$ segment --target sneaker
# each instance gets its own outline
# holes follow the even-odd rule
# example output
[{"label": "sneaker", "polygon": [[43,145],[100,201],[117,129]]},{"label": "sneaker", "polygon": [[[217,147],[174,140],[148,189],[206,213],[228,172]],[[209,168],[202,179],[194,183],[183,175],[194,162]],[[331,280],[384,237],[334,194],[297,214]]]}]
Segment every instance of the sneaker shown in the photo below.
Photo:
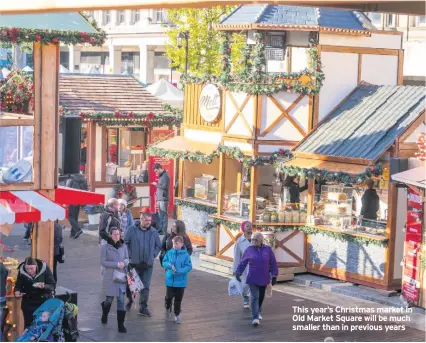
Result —
[{"label": "sneaker", "polygon": [[151,317],[151,315],[150,311],[146,308],[141,308],[138,313],[139,315],[147,317]]},{"label": "sneaker", "polygon": [[249,309],[250,308],[249,303],[244,303],[243,306],[244,309]]},{"label": "sneaker", "polygon": [[175,323],[177,324],[181,324],[181,320],[180,315],[176,315],[178,316],[175,316]]},{"label": "sneaker", "polygon": [[73,238],[76,239],[83,233],[83,231],[81,228],[74,236]]},{"label": "sneaker", "polygon": [[262,320],[263,319],[261,315],[259,313],[258,318],[260,320]]},{"label": "sneaker", "polygon": [[252,321],[252,325],[254,326],[258,326],[260,323],[259,319],[255,319]]}]

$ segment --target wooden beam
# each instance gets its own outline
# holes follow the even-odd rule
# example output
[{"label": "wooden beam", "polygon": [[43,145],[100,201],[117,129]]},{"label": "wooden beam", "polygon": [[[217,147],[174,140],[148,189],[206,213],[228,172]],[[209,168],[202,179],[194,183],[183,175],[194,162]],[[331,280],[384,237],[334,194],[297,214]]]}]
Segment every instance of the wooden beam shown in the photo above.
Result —
[{"label": "wooden beam", "polygon": [[398,59],[398,66],[397,83],[399,85],[403,85],[403,74],[404,56],[404,50],[399,50]]},{"label": "wooden beam", "polygon": [[248,128],[250,133],[252,134],[252,131],[248,125],[246,121],[242,112],[247,104],[251,96],[247,95],[243,102],[241,106],[238,105],[235,100],[232,94],[232,92],[228,91],[229,97],[234,106],[237,111],[230,122],[226,127],[225,129],[225,133],[227,133],[230,129],[234,123],[238,116],[241,116]]},{"label": "wooden beam", "polygon": [[13,119],[9,118],[1,119],[0,117],[0,127],[4,127],[21,126],[34,126],[35,121],[33,120],[35,119]]},{"label": "wooden beam", "polygon": [[364,54],[383,55],[387,55],[398,56],[400,50],[396,49],[373,48],[356,47],[344,46],[340,46],[322,45],[322,49],[320,49],[324,52],[334,52],[347,53]]},{"label": "wooden beam", "polygon": [[302,135],[302,136],[306,136],[306,133],[293,118],[293,117],[289,114],[305,95],[306,94],[300,94],[298,98],[286,109],[284,109],[280,103],[272,96],[268,96],[268,97],[281,112],[280,116],[275,119],[270,125],[270,126],[265,129],[261,134],[260,137],[265,137],[279,122],[285,118],[285,119],[289,120],[292,124]]},{"label": "wooden beam", "polygon": [[42,91],[41,93],[42,85],[42,60],[41,56],[42,52],[42,47],[41,43],[33,43],[33,66],[34,70],[33,74],[34,80],[34,126],[33,149],[34,154],[33,161],[33,180],[35,189],[40,189],[40,177],[41,167],[40,163],[41,151],[41,135],[42,101]]},{"label": "wooden beam", "polygon": [[301,157],[311,159],[326,161],[345,163],[347,164],[351,164],[366,165],[366,166],[374,164],[374,160],[369,160],[357,158],[353,158],[345,157],[324,155],[294,151],[293,153],[298,157]]},{"label": "wooden beam", "polygon": [[[101,181],[102,183],[106,183],[106,168],[108,149],[107,128],[104,126],[102,126],[101,131],[101,137],[100,141],[101,147]],[[117,151],[118,153],[118,145],[117,147]],[[117,153],[117,158],[118,158],[118,154]]]},{"label": "wooden beam", "polygon": [[359,84],[362,80],[362,54],[359,53],[358,56],[358,74],[357,83]]},{"label": "wooden beam", "polygon": [[259,168],[257,167],[251,167],[251,171],[250,198],[250,206],[249,219],[253,224],[256,220],[256,205],[258,178],[258,174]]},{"label": "wooden beam", "polygon": [[257,94],[257,105],[256,122],[255,135],[255,139],[260,136],[260,132],[262,116],[262,112],[263,100],[264,95],[263,94],[259,94],[258,96]]},{"label": "wooden beam", "polygon": [[[179,160],[179,166],[178,183],[178,197],[181,198],[182,198],[183,192],[183,183],[184,165],[184,160],[180,159]],[[152,166],[151,167],[152,169]]]},{"label": "wooden beam", "polygon": [[313,101],[314,103],[313,95],[309,95],[308,108],[308,134],[310,133],[313,128],[313,114],[314,106]]},{"label": "wooden beam", "polygon": [[226,166],[225,159],[225,154],[221,152],[219,156],[219,177],[218,202],[217,206],[218,204],[217,210],[218,214],[222,214],[223,210],[223,205],[225,193],[225,177],[226,173],[225,166]]},{"label": "wooden beam", "polygon": [[59,125],[58,124],[58,103],[59,65],[59,45],[42,45],[41,52],[42,73],[41,78],[41,134],[40,183],[40,188],[46,190],[54,189],[57,185],[58,178],[57,165],[57,142]]},{"label": "wooden beam", "polygon": [[307,207],[307,216],[313,215],[314,204],[315,196],[315,180],[311,178],[309,178],[308,181],[308,188]]},{"label": "wooden beam", "polygon": [[86,173],[90,189],[90,191],[95,192],[95,182],[96,160],[96,123],[90,120],[87,124],[87,150],[88,154],[86,164]]}]

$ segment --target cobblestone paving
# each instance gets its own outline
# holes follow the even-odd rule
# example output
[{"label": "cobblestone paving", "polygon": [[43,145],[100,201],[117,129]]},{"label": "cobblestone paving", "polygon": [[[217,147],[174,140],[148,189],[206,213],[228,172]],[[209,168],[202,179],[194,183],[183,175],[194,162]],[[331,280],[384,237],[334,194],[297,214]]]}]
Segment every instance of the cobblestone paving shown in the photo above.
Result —
[{"label": "cobblestone paving", "polygon": [[[81,341],[244,341],[324,341],[328,336],[338,341],[425,341],[425,332],[409,328],[404,331],[379,332],[369,331],[359,331],[351,333],[347,331],[293,331],[292,327],[295,323],[292,319],[294,314],[292,306],[304,306],[310,308],[323,308],[328,306],[318,302],[283,293],[275,292],[272,298],[266,298],[262,315],[264,319],[259,327],[253,329],[249,311],[243,309],[239,298],[227,296],[228,279],[197,270],[191,272],[183,303],[182,322],[181,326],[165,320],[163,305],[165,289],[164,284],[164,274],[157,259],[154,271],[149,303],[153,316],[148,318],[138,316],[134,308],[126,317],[127,334],[118,334],[114,307],[110,314],[109,323],[105,326],[100,323],[100,302],[102,302],[99,260],[99,250],[97,237],[83,235],[77,240],[68,238],[69,233],[64,231],[64,240],[66,251],[66,263],[59,266],[58,276],[60,285],[78,292],[79,322]],[[20,250],[13,255],[20,258],[29,254],[29,246],[22,244],[20,233],[15,233],[4,241],[10,246],[19,244]],[[355,322],[354,324],[368,324],[364,322]]]}]

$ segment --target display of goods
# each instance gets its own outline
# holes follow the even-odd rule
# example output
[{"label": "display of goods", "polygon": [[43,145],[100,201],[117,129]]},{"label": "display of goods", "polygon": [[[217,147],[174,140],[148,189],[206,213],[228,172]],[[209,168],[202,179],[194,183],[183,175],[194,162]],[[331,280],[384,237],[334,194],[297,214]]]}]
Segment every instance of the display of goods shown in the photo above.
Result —
[{"label": "display of goods", "polygon": [[5,289],[6,287],[6,296],[13,296],[14,284],[15,286],[16,279],[13,277],[8,276],[6,282]]},{"label": "display of goods", "polygon": [[301,210],[303,211],[300,211],[300,223],[305,223],[307,220],[307,212],[305,210]]},{"label": "display of goods", "polygon": [[300,222],[300,218],[299,211],[297,210],[293,210],[292,213],[292,222],[294,223],[298,223]]},{"label": "display of goods", "polygon": [[263,222],[271,222],[271,213],[267,211],[266,210],[263,214],[262,219]]},{"label": "display of goods", "polygon": [[281,223],[285,223],[285,212],[281,210],[278,215],[278,221]]},{"label": "display of goods", "polygon": [[345,204],[341,204],[337,206],[337,210],[339,214],[346,214],[347,212],[347,206]]},{"label": "display of goods", "polygon": [[290,208],[286,208],[285,213],[285,223],[292,223],[292,210]]},{"label": "display of goods", "polygon": [[328,213],[336,213],[337,211],[337,205],[334,203],[328,203],[324,205],[324,211]]},{"label": "display of goods", "polygon": [[275,223],[278,222],[278,213],[276,212],[272,212],[271,215],[271,222]]}]

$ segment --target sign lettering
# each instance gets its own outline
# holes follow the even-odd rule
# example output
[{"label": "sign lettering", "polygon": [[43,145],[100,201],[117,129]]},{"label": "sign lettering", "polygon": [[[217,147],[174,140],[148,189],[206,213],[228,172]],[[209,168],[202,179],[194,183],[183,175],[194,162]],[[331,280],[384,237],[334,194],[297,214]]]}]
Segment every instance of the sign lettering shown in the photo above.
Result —
[{"label": "sign lettering", "polygon": [[219,90],[216,86],[212,84],[207,84],[209,85],[204,86],[201,92],[199,100],[199,109],[201,117],[207,122],[212,122],[216,121],[219,116],[221,108],[221,98]]}]

